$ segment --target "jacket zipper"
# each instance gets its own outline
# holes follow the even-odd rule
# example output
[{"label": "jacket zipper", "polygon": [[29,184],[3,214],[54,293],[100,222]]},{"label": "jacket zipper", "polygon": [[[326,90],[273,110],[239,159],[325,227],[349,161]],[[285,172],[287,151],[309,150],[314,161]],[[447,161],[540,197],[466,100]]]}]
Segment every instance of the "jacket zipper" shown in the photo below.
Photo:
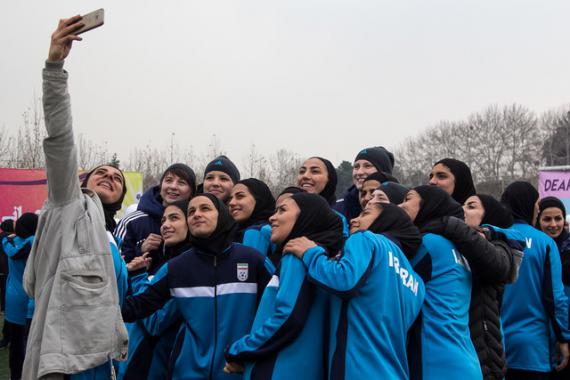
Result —
[{"label": "jacket zipper", "polygon": [[218,314],[217,307],[217,256],[214,256],[214,347],[211,362],[209,379],[212,380],[213,376],[214,363],[215,361],[217,347],[218,317],[217,319]]}]

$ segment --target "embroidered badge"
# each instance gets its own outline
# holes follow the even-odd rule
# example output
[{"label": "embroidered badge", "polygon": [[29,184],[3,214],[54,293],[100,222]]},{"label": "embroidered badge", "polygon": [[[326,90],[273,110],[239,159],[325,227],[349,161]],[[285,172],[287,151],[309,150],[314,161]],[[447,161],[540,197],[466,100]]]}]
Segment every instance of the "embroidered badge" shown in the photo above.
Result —
[{"label": "embroidered badge", "polygon": [[246,281],[248,278],[248,263],[237,263],[237,277],[239,281]]}]

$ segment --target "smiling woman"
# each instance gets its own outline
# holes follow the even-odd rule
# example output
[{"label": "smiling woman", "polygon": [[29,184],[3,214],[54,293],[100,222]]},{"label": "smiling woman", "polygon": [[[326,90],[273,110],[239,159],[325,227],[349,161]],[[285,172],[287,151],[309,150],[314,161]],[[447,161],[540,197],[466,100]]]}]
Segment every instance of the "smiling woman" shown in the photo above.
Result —
[{"label": "smiling woman", "polygon": [[126,299],[122,312],[126,322],[147,317],[160,309],[171,299],[184,322],[171,355],[172,379],[184,379],[223,378],[224,350],[228,344],[249,331],[258,305],[258,301],[270,277],[265,265],[263,256],[255,250],[233,242],[237,226],[224,203],[212,194],[199,194],[191,200],[188,209],[188,218],[191,249],[171,260],[160,269],[152,279],[146,290]]},{"label": "smiling woman", "polygon": [[232,217],[238,222],[239,228],[235,241],[242,244],[256,249],[265,256],[269,257],[271,252],[271,244],[270,240],[271,230],[268,220],[275,210],[275,200],[268,186],[263,182],[254,178],[249,178],[240,181],[233,187],[228,205]]},{"label": "smiling woman", "polygon": [[112,164],[99,166],[91,170],[84,178],[82,183],[82,187],[92,190],[98,195],[102,202],[105,215],[105,221],[107,230],[111,232],[115,230],[116,224],[114,217],[117,211],[121,209],[123,200],[127,191],[125,180],[123,173],[120,169]]},{"label": "smiling woman", "polygon": [[311,157],[303,163],[299,170],[297,178],[297,185],[308,193],[313,193],[321,195],[331,205],[335,203],[336,199],[335,194],[337,182],[337,176],[335,168],[329,160],[319,157]]},{"label": "smiling woman", "polygon": [[39,217],[39,233],[30,254],[24,275],[24,289],[35,300],[35,308],[30,328],[22,378],[61,378],[69,374],[70,379],[87,378],[99,378],[104,373],[108,379],[113,359],[125,360],[127,355],[128,336],[119,314],[119,308],[128,286],[126,269],[111,233],[114,223],[113,216],[120,206],[126,190],[122,173],[115,167],[108,165],[99,166],[88,173],[81,189],[77,180],[77,148],[74,142],[70,98],[67,86],[68,73],[63,68],[65,59],[69,53],[73,42],[82,40],[74,33],[83,26],[81,15],[60,21],[56,30],[52,35],[48,58],[43,71],[43,104],[47,134],[43,143],[48,181],[48,199]]}]

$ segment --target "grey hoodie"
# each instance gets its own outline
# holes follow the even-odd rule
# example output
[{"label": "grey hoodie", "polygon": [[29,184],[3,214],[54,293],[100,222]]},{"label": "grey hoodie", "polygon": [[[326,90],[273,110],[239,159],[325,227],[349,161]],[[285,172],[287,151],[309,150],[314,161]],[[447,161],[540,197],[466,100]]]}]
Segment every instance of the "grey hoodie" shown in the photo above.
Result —
[{"label": "grey hoodie", "polygon": [[102,205],[97,195],[89,190],[82,193],[78,179],[77,153],[73,138],[70,98],[67,89],[68,74],[63,69],[63,62],[47,62],[43,74],[43,103],[46,127],[48,136],[44,141],[48,187],[48,198],[41,212],[36,237],[24,274],[24,287],[29,296],[35,299],[35,310],[29,335],[22,379],[63,379],[63,374],[72,374],[98,366],[112,359],[125,360],[127,355],[128,337],[120,312],[116,279]]}]

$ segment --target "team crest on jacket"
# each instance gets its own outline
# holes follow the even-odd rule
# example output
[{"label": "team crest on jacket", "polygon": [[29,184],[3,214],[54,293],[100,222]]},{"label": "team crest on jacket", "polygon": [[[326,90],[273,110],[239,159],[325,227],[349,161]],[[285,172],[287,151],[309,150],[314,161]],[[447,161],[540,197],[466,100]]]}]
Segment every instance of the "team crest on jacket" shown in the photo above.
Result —
[{"label": "team crest on jacket", "polygon": [[248,278],[248,263],[237,263],[237,277],[239,281],[246,281]]}]

